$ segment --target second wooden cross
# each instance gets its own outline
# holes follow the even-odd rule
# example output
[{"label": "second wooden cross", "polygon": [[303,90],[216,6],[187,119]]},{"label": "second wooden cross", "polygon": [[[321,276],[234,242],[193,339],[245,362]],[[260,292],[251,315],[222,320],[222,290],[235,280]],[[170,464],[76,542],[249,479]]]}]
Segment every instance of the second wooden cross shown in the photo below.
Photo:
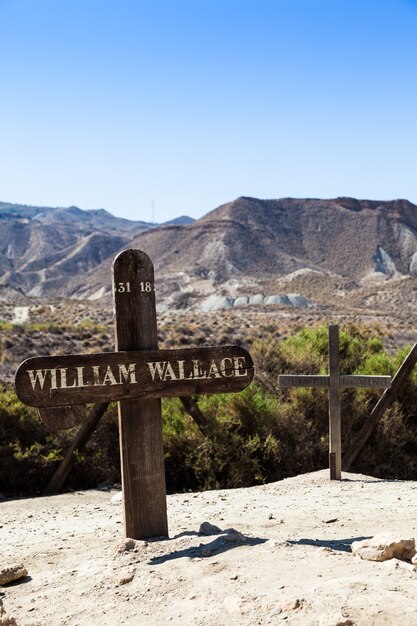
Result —
[{"label": "second wooden cross", "polygon": [[342,463],[341,434],[341,409],[340,388],[377,388],[384,389],[389,387],[391,383],[391,376],[345,375],[340,376],[339,335],[339,327],[335,325],[329,325],[329,375],[279,375],[278,380],[279,386],[283,388],[298,387],[324,387],[329,388],[329,455],[330,479],[340,480]]}]

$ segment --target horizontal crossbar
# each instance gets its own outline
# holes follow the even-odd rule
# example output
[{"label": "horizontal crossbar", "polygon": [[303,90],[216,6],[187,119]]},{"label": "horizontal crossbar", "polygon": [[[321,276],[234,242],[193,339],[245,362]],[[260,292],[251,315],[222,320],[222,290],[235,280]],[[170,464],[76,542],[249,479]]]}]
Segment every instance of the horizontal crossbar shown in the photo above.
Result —
[{"label": "horizontal crossbar", "polygon": [[279,387],[285,388],[300,387],[329,387],[329,376],[325,375],[279,375],[278,379],[278,383]]},{"label": "horizontal crossbar", "polygon": [[100,402],[156,398],[242,391],[252,380],[254,373],[253,361],[249,353],[239,346],[186,348],[171,350],[152,350],[109,352],[96,354],[35,357],[26,360],[18,368],[15,380],[17,394],[20,400],[31,406],[42,407],[60,407]]},{"label": "horizontal crossbar", "polygon": [[[342,375],[340,378],[340,387],[347,388],[367,388],[382,389],[389,388],[391,383],[391,376],[385,376],[351,375]],[[311,387],[328,388],[330,384],[330,377],[326,375],[279,375],[278,382],[279,387],[284,388]]]}]

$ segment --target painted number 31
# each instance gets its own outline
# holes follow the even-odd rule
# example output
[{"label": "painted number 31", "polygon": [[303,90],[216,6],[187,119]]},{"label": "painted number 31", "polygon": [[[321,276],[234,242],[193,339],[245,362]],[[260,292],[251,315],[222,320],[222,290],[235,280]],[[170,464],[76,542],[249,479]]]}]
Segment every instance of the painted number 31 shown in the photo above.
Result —
[{"label": "painted number 31", "polygon": [[[153,291],[155,291],[155,287],[153,283],[149,282],[143,282],[143,281],[139,283],[139,288],[140,292],[144,292],[149,293]],[[130,282],[120,282],[118,285],[117,291],[120,293],[130,293],[131,291],[131,286]]]},{"label": "painted number 31", "polygon": [[117,291],[120,293],[131,292],[130,283],[131,282],[125,282],[127,283],[121,282],[118,285]]}]

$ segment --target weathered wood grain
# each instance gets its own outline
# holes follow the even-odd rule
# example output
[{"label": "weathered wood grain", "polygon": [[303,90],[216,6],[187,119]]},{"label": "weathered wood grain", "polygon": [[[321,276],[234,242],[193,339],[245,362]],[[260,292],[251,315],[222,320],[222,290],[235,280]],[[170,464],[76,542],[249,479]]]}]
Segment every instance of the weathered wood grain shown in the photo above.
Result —
[{"label": "weathered wood grain", "polygon": [[[119,425],[125,531],[125,536],[135,539],[168,535],[168,531],[162,426],[161,399],[132,399],[119,402]],[[138,250],[128,250],[120,253],[115,259],[112,267],[115,320],[116,350],[121,351],[158,350],[153,264],[146,254]]]},{"label": "weathered wood grain", "polygon": [[69,407],[65,406],[51,407],[38,407],[39,413],[42,420],[45,423],[51,428],[59,430],[65,430],[70,429],[81,423],[87,417],[87,408],[83,405],[79,406],[75,405]]},{"label": "weathered wood grain", "polygon": [[[329,325],[329,375],[279,375],[277,384],[282,388],[308,387],[329,388],[329,463],[331,479],[340,479],[342,466],[341,441],[341,409],[340,388],[363,388],[382,389],[386,390],[380,401],[380,407],[385,406],[384,400],[391,397],[390,390],[391,376],[353,375],[340,375],[339,354],[339,330],[337,325]],[[343,460],[343,467],[347,469],[366,440],[380,415],[379,409],[375,406],[373,419],[369,421],[360,432],[351,449]],[[410,360],[414,364],[417,359],[417,347],[412,352],[406,370],[410,371]]]},{"label": "weathered wood grain", "polygon": [[72,469],[76,461],[75,452],[81,452],[100,421],[108,406],[108,403],[100,403],[94,405],[86,418],[82,423],[78,431],[71,444],[67,450],[64,457],[53,475],[44,491],[43,495],[48,495],[58,493],[61,489]]},{"label": "weathered wood grain", "polygon": [[340,376],[339,353],[339,327],[331,324],[329,327],[329,462],[331,474],[330,477],[333,480],[341,480],[341,414],[340,391]]},{"label": "weathered wood grain", "polygon": [[[15,378],[18,397],[26,404],[39,407],[42,419],[54,428],[68,429],[83,420],[83,424],[57,473],[46,489],[53,490],[65,480],[73,462],[73,452],[87,440],[109,402],[118,400],[119,414],[119,426],[125,529],[126,536],[136,539],[168,535],[162,430],[161,397],[178,395],[205,435],[213,433],[214,425],[206,419],[191,395],[240,391],[250,383],[254,374],[253,362],[248,352],[238,346],[191,348],[175,350],[158,350],[154,273],[152,262],[146,254],[139,250],[124,250],[115,259],[112,268],[115,331],[117,352],[96,354],[30,358],[21,364]],[[93,402],[96,408],[87,419],[86,405]]]},{"label": "weathered wood grain", "polygon": [[240,391],[250,383],[253,377],[253,362],[249,353],[239,346],[189,348],[172,350],[152,350],[45,357],[34,357],[26,360],[18,368],[15,379],[17,395],[21,401],[31,406],[50,407],[77,405],[98,402],[108,402],[134,398],[154,398]]},{"label": "weathered wood grain", "polygon": [[391,377],[389,376],[356,375],[341,375],[340,378],[340,387],[347,388],[360,388],[381,389],[385,389],[390,387],[391,383]]},{"label": "weathered wood grain", "polygon": [[417,343],[415,343],[408,354],[393,378],[390,387],[386,389],[373,408],[370,414],[343,457],[342,465],[345,471],[349,471],[351,467],[363,448],[387,409],[392,405],[398,395],[399,391],[414,368],[417,362]]}]

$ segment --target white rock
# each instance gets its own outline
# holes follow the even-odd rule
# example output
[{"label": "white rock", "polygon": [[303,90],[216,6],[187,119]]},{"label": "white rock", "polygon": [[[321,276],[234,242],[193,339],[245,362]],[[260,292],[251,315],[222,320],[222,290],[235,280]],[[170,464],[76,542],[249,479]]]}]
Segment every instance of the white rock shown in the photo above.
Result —
[{"label": "white rock", "polygon": [[402,560],[411,560],[416,556],[415,538],[403,538],[385,533],[380,533],[372,538],[352,543],[352,553],[361,557],[362,559],[376,561],[383,561],[395,558]]},{"label": "white rock", "polygon": [[291,303],[290,299],[285,295],[272,295],[274,296],[269,296],[265,297],[264,304],[267,305],[290,305]]},{"label": "white rock", "polygon": [[199,307],[202,312],[207,312],[217,310],[230,309],[233,307],[234,299],[229,297],[216,295],[214,294],[204,300]]},{"label": "white rock", "polygon": [[397,276],[399,273],[393,260],[390,256],[381,246],[377,246],[377,250],[374,258],[375,266],[375,271],[380,272],[391,277],[393,276]]},{"label": "white rock", "polygon": [[293,293],[292,293],[287,294],[287,295],[290,302],[294,307],[302,308],[306,308],[310,306],[310,302],[303,296],[299,294]]},{"label": "white rock", "polygon": [[264,301],[264,296],[261,294],[255,294],[257,295],[250,296],[249,299],[249,304],[252,305],[263,305]]},{"label": "white rock", "polygon": [[244,307],[248,305],[249,303],[249,297],[247,296],[240,296],[235,299],[234,304],[233,303],[234,308]]}]

